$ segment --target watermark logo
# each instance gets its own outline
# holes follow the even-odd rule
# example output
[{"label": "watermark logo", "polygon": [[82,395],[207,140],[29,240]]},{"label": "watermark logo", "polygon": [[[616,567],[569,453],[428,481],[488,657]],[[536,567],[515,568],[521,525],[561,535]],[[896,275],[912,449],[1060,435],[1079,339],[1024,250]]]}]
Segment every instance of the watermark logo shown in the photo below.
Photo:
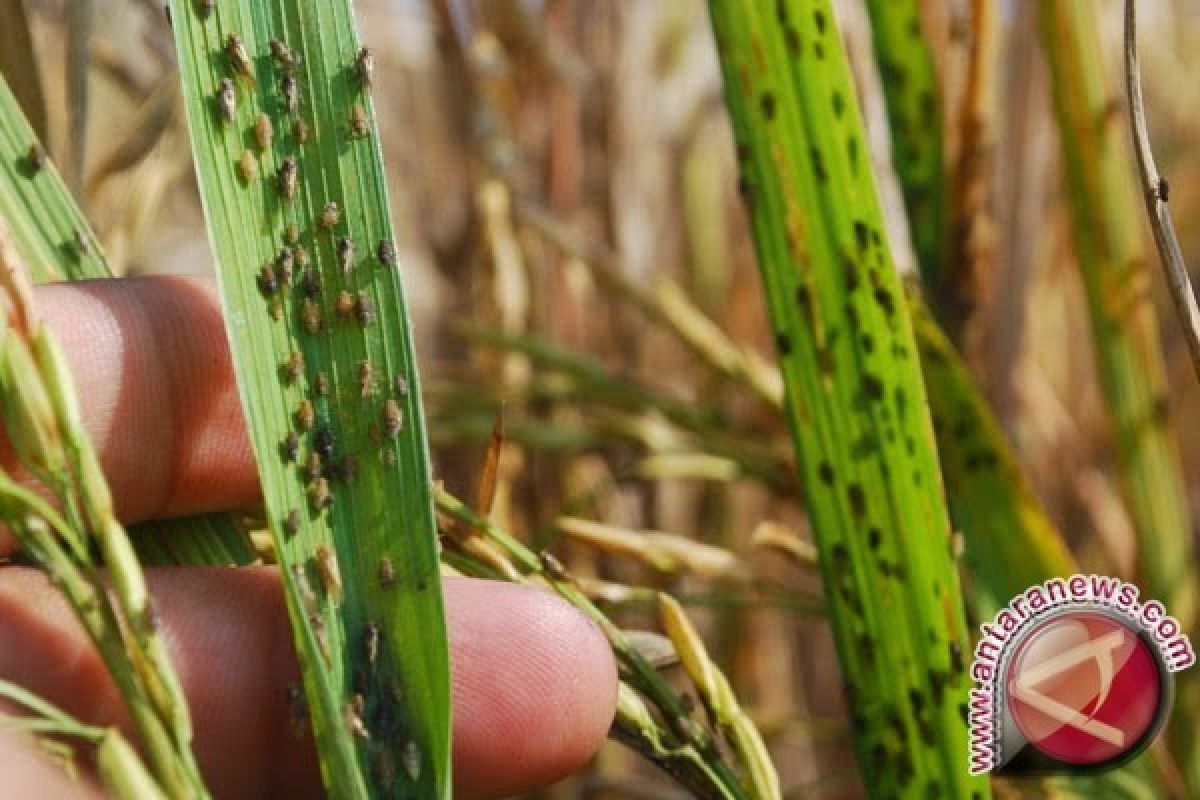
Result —
[{"label": "watermark logo", "polygon": [[971,691],[968,719],[970,730],[970,772],[1032,772],[1098,770],[1118,766],[1141,752],[1155,738],[1165,721],[1172,701],[1172,673],[1191,667],[1196,659],[1188,638],[1158,600],[1140,602],[1137,587],[1110,576],[1080,575],[1047,581],[1017,596],[983,627],[970,673],[976,685]]}]

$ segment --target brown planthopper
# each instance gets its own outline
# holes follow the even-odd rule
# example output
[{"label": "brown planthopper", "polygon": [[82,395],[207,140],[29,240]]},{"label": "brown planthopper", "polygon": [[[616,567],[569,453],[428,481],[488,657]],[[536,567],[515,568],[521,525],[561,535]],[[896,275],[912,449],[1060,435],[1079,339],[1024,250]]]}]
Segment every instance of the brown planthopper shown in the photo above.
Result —
[{"label": "brown planthopper", "polygon": [[253,86],[255,82],[252,63],[244,41],[238,33],[230,33],[226,39],[225,49],[234,70],[238,75],[244,78]]},{"label": "brown planthopper", "polygon": [[340,220],[341,216],[339,205],[336,201],[330,201],[325,204],[319,218],[321,226],[327,229],[335,228]]},{"label": "brown planthopper", "polygon": [[338,261],[344,275],[347,275],[354,270],[356,262],[356,252],[353,240],[346,236],[342,236],[337,239],[335,249]]},{"label": "brown planthopper", "polygon": [[317,333],[324,329],[324,319],[320,306],[312,299],[306,297],[303,302],[301,314],[305,329],[310,333]]},{"label": "brown planthopper", "polygon": [[334,603],[341,600],[343,589],[341,576],[336,554],[329,546],[322,544],[316,548],[315,558],[318,574],[326,594]]},{"label": "brown planthopper", "polygon": [[296,509],[291,509],[284,519],[282,525],[283,530],[286,536],[291,537],[295,535],[299,530],[301,523],[300,512]]},{"label": "brown planthopper", "polygon": [[273,58],[284,69],[290,71],[296,68],[299,63],[299,55],[293,52],[286,43],[278,39],[272,38],[269,43],[269,48]]},{"label": "brown planthopper", "polygon": [[237,102],[236,91],[233,82],[227,78],[223,78],[219,83],[217,93],[217,104],[221,118],[227,122],[231,122],[235,119],[237,108]]},{"label": "brown planthopper", "polygon": [[305,365],[305,360],[303,354],[298,351],[292,351],[289,355],[283,367],[283,372],[285,380],[288,384],[295,384],[304,373]]},{"label": "brown planthopper", "polygon": [[279,176],[279,186],[280,192],[286,202],[291,202],[296,195],[298,184],[298,174],[299,170],[295,157],[289,156],[284,158],[280,167]]},{"label": "brown planthopper", "polygon": [[361,395],[364,399],[374,394],[376,389],[375,371],[372,363],[368,360],[363,360],[358,363],[357,372]]},{"label": "brown planthopper", "polygon": [[403,411],[395,399],[388,397],[384,403],[382,411],[383,429],[387,436],[394,437],[399,433],[403,426],[404,417]]},{"label": "brown planthopper", "polygon": [[280,445],[280,450],[281,456],[285,463],[291,463],[295,461],[298,455],[299,447],[299,440],[297,434],[293,431],[289,431]]},{"label": "brown planthopper", "polygon": [[295,140],[300,144],[304,144],[308,141],[309,135],[309,124],[303,119],[298,117],[292,121],[292,133]]},{"label": "brown planthopper", "polygon": [[276,275],[270,264],[262,266],[258,275],[257,280],[260,291],[266,296],[271,296],[277,293],[279,287]]},{"label": "brown planthopper", "polygon": [[360,138],[369,135],[370,131],[369,120],[361,104],[356,103],[351,107],[350,124],[350,129],[352,137]]},{"label": "brown planthopper", "polygon": [[330,490],[328,482],[325,478],[319,478],[309,486],[308,493],[310,503],[315,511],[320,511],[325,509],[332,505],[333,501],[333,496]]},{"label": "brown planthopper", "polygon": [[299,112],[299,87],[296,77],[289,72],[284,75],[281,79],[280,88],[284,101],[285,107],[289,115],[294,116]]},{"label": "brown planthopper", "polygon": [[380,585],[384,588],[389,588],[395,583],[396,575],[394,565],[390,557],[383,556],[380,561],[378,574]]},{"label": "brown planthopper", "polygon": [[389,239],[383,239],[378,242],[376,253],[378,260],[384,265],[390,267],[394,267],[396,263],[396,253],[394,243]]},{"label": "brown planthopper", "polygon": [[342,290],[339,294],[335,302],[335,312],[338,317],[348,319],[353,316],[355,309],[355,302],[353,297],[350,292],[346,290]]},{"label": "brown planthopper", "polygon": [[260,112],[256,118],[254,129],[255,139],[261,151],[265,151],[270,147],[273,137],[273,126],[268,116],[264,113]]},{"label": "brown planthopper", "polygon": [[36,142],[31,144],[27,152],[26,158],[30,169],[34,172],[40,171],[45,165],[47,158],[44,149]]},{"label": "brown planthopper", "polygon": [[364,291],[359,291],[357,295],[355,307],[355,315],[361,327],[366,327],[374,323],[376,312],[374,303],[370,296]]},{"label": "brown planthopper", "polygon": [[315,420],[315,412],[312,404],[309,400],[305,399],[299,402],[294,415],[298,427],[303,431],[307,431],[311,429]]},{"label": "brown planthopper", "polygon": [[363,89],[370,89],[373,83],[374,65],[374,57],[370,50],[366,47],[362,47],[359,51],[356,58],[355,67],[358,79]]},{"label": "brown planthopper", "polygon": [[253,154],[250,150],[244,150],[239,158],[238,165],[240,175],[244,183],[248,184],[254,181],[258,173],[258,167],[257,162]]}]

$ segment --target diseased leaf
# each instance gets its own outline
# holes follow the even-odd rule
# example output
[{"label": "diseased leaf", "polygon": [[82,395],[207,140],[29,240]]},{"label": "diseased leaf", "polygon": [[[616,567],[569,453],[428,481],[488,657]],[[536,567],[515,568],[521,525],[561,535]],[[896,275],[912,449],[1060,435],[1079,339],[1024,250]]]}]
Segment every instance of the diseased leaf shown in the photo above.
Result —
[{"label": "diseased leaf", "polygon": [[760,3],[755,0],[709,0],[733,126],[743,189],[784,377],[787,410],[821,566],[863,782],[871,797],[987,797],[988,780],[967,773],[967,725],[960,708],[967,698],[967,634],[939,466],[912,327],[887,242],[860,114],[835,18],[829,0]]},{"label": "diseased leaf", "polygon": [[449,676],[427,449],[411,337],[403,300],[370,85],[370,60],[358,41],[348,0],[218,3],[213,11],[188,0],[171,0],[171,10],[189,127],[242,402],[259,468],[269,521],[283,577],[325,783],[332,797],[398,796],[449,797]]}]

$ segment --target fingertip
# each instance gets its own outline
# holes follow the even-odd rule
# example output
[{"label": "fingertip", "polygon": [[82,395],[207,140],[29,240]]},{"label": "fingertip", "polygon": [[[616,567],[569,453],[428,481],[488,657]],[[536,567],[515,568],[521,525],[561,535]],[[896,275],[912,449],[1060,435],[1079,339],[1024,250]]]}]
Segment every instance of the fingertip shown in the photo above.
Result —
[{"label": "fingertip", "polygon": [[617,674],[611,651],[601,632],[577,610],[547,591],[508,584],[458,580],[447,582],[447,609],[454,661],[456,797],[498,797],[549,783],[580,768],[602,744],[611,725],[615,709]]}]

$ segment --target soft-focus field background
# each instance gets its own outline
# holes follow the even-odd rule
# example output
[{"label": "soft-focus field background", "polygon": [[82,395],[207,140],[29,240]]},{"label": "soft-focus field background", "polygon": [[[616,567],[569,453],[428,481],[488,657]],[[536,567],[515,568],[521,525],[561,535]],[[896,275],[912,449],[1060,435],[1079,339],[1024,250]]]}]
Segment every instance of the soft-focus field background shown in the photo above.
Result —
[{"label": "soft-focus field background", "polygon": [[[701,0],[361,0],[359,25],[379,64],[375,99],[392,186],[404,276],[417,325],[438,476],[460,495],[472,498],[494,415],[503,405],[506,434],[495,513],[505,526],[556,552],[616,605],[623,625],[639,628],[639,596],[620,585],[671,587],[705,620],[709,643],[767,736],[790,796],[859,797],[833,648],[825,625],[784,423],[744,386],[717,379],[614,285],[611,274],[647,291],[668,275],[735,340],[773,358],[748,230],[736,189],[736,169],[707,14]],[[990,217],[979,243],[988,257],[966,353],[1038,493],[1086,569],[1131,575],[1134,542],[1114,470],[1113,444],[1091,357],[1086,311],[1069,235],[1059,151],[1032,2],[1002,4],[990,130],[994,143],[985,201]],[[44,95],[44,133],[119,269],[128,274],[209,272],[209,257],[163,10],[155,0],[97,0],[93,4],[26,0],[37,53],[33,61],[9,48],[0,55],[7,79],[19,90],[36,70]],[[1200,131],[1200,1],[1140,3],[1144,82],[1151,129],[1186,256],[1200,254]],[[555,524],[563,514],[679,534],[733,552],[736,565],[715,550],[717,579],[660,558],[653,568],[609,541],[599,548]],[[862,91],[900,263],[912,266],[887,151],[888,136],[864,10],[858,0],[844,0],[838,7]],[[1171,414],[1183,449],[1193,510],[1200,512],[1200,395],[1156,268],[1153,288],[1169,369]],[[924,20],[942,66],[951,161],[959,134],[956,117],[970,38],[964,3],[928,1]],[[620,746],[609,745],[588,772],[542,794],[547,798],[675,796]],[[497,345],[479,331],[505,332],[528,344],[552,343],[588,356],[606,369],[588,373]],[[1114,97],[1120,97],[1120,3],[1098,2]]]}]

